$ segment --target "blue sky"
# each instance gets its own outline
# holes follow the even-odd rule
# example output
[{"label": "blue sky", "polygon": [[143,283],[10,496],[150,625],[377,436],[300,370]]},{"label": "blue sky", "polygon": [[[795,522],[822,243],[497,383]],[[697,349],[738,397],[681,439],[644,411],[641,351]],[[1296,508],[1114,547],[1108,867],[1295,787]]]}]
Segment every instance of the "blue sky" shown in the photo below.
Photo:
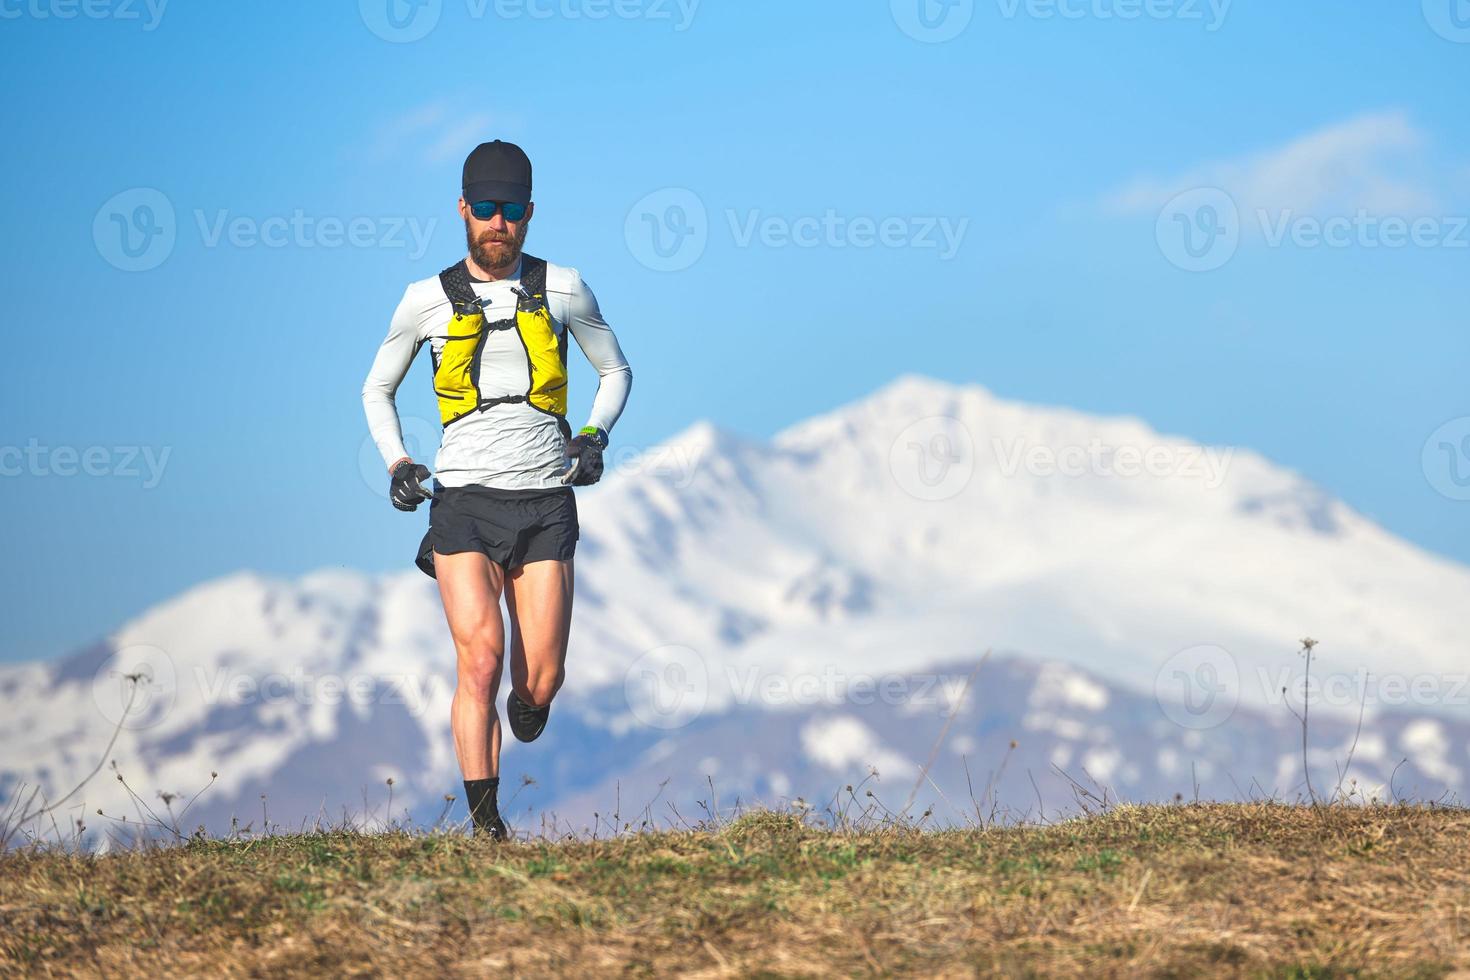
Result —
[{"label": "blue sky", "polygon": [[[456,260],[464,242],[454,207],[463,155],[482,138],[520,141],[538,166],[533,251],[583,270],[635,365],[635,395],[614,439],[646,447],[702,417],[755,437],[864,394],[905,370],[983,384],[1004,397],[1142,417],[1165,432],[1253,448],[1315,480],[1395,532],[1429,549],[1470,562],[1470,502],[1458,498],[1470,453],[1435,449],[1470,434],[1470,232],[1456,221],[1470,212],[1470,11],[1458,0],[1363,5],[1177,0],[1005,0],[869,4],[643,0],[391,0],[370,0],[280,5],[2,0],[5,299],[0,499],[5,509],[4,660],[51,657],[101,636],[127,616],[200,580],[246,568],[287,575],[328,567],[404,568],[423,522],[395,519],[376,486],[357,394],[402,287]],[[421,365],[400,398],[405,415],[433,416]],[[583,363],[574,374],[574,415],[585,411],[593,377]]]}]

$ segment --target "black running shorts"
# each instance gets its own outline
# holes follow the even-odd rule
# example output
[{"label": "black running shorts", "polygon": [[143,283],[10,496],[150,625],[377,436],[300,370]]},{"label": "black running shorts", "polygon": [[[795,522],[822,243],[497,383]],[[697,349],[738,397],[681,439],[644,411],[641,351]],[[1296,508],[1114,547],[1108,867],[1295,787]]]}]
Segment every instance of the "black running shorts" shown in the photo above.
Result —
[{"label": "black running shorts", "polygon": [[474,485],[438,489],[430,508],[430,527],[420,546],[416,564],[425,573],[434,577],[433,553],[481,552],[507,572],[539,560],[569,560],[574,556],[579,529],[574,492],[570,487],[541,490],[506,490]]}]

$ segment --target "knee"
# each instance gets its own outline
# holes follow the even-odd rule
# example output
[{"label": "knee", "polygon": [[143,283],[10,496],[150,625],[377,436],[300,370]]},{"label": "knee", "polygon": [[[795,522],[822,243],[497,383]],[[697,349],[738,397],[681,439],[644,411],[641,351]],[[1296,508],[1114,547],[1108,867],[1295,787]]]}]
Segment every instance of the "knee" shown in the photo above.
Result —
[{"label": "knee", "polygon": [[457,653],[458,685],[468,693],[488,702],[492,698],[498,682],[502,662],[503,652],[499,631],[490,628],[456,631],[454,637]]},{"label": "knee", "polygon": [[564,672],[559,668],[533,669],[528,671],[526,682],[526,691],[520,693],[531,705],[542,706],[550,704],[564,681]]}]

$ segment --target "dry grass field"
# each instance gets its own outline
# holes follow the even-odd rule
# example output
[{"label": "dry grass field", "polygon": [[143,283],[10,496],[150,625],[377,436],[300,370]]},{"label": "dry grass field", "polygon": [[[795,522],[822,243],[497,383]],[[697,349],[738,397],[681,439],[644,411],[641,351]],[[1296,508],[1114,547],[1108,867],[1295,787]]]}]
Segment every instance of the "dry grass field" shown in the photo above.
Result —
[{"label": "dry grass field", "polygon": [[29,975],[438,975],[591,974],[737,976],[894,975],[1440,977],[1470,969],[1470,812],[1431,806],[1306,807],[1269,804],[1122,806],[1102,814],[1046,826],[926,831],[891,827],[838,832],[811,827],[793,814],[757,812],[707,830],[623,835],[613,839],[495,845],[447,833],[323,834],[215,841],[97,856],[25,848],[0,857],[0,970]]}]

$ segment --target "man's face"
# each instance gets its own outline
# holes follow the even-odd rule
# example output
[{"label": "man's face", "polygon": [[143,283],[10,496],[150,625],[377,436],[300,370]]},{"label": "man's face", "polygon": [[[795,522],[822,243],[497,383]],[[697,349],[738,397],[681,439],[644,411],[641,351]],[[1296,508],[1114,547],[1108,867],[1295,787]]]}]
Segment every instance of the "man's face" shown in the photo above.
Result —
[{"label": "man's face", "polygon": [[467,202],[461,199],[459,203],[460,212],[465,222],[467,245],[471,258],[480,268],[501,272],[512,270],[521,255],[535,205],[528,205],[524,218],[516,222],[507,222],[502,208],[497,208],[495,213],[489,220],[481,220],[474,217]]}]

